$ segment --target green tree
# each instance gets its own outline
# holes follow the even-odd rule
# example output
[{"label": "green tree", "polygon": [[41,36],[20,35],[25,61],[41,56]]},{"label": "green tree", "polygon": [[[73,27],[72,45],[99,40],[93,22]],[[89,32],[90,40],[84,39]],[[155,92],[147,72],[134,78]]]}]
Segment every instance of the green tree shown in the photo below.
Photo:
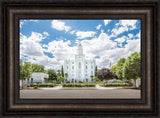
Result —
[{"label": "green tree", "polygon": [[60,76],[57,77],[57,84],[59,84],[66,81],[67,79],[64,78],[64,77],[60,75]]},{"label": "green tree", "polygon": [[123,69],[123,77],[127,79],[128,80],[133,79],[134,81],[134,87],[136,87],[136,79],[141,76],[141,60],[140,53],[134,52],[136,53],[131,54],[127,59],[124,64]]},{"label": "green tree", "polygon": [[29,79],[31,77],[32,69],[31,62],[24,62],[24,67],[26,75],[26,79]]},{"label": "green tree", "polygon": [[20,61],[20,80],[22,80],[22,90],[23,88],[23,80],[27,79],[25,78],[25,74],[24,65],[22,61]]},{"label": "green tree", "polygon": [[45,74],[45,67],[43,65],[33,64],[32,65],[32,72],[44,72]]},{"label": "green tree", "polygon": [[64,76],[63,66],[63,64],[61,68],[61,73],[64,78]]},{"label": "green tree", "polygon": [[117,62],[116,67],[116,74],[119,79],[123,79],[123,66],[126,60],[125,58],[122,58]]},{"label": "green tree", "polygon": [[95,76],[97,76],[97,72],[98,70],[96,65],[95,70]]},{"label": "green tree", "polygon": [[20,80],[22,80],[22,90],[23,88],[24,84],[23,86],[24,80],[25,80],[30,78],[31,76],[32,71],[31,64],[30,62],[24,62],[24,64],[21,60],[20,63]]},{"label": "green tree", "polygon": [[116,72],[116,69],[117,65],[113,65],[111,68],[111,72]]},{"label": "green tree", "polygon": [[65,79],[62,75],[62,74],[61,70],[57,70],[57,83],[59,84],[67,80],[68,79]]},{"label": "green tree", "polygon": [[49,78],[47,79],[52,80],[57,80],[57,75],[55,71],[51,69],[49,69],[48,68],[47,73],[49,76]]},{"label": "green tree", "polygon": [[100,81],[97,77],[93,77],[92,80],[98,82]]},{"label": "green tree", "polygon": [[59,70],[56,71],[58,72],[57,75],[60,76],[61,76],[61,71]]}]

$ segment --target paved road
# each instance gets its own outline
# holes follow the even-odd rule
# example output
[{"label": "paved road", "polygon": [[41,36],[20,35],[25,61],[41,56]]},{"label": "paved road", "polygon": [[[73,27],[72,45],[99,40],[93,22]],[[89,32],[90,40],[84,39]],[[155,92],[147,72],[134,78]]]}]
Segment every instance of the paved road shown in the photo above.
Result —
[{"label": "paved road", "polygon": [[107,98],[116,99],[139,99],[140,97],[140,90],[130,89],[107,89],[91,90],[69,90],[53,89],[43,89],[39,90],[20,90],[20,98],[32,99],[36,98],[41,99],[56,99],[74,98],[85,99],[89,98],[96,99],[109,99]]}]

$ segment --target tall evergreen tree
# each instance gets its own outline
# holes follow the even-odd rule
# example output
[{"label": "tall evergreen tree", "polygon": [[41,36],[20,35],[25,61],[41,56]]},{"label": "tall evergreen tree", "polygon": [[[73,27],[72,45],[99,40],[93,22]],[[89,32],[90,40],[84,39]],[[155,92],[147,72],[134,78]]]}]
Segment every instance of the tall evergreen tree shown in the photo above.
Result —
[{"label": "tall evergreen tree", "polygon": [[61,73],[64,78],[64,76],[63,66],[63,64],[61,68]]},{"label": "tall evergreen tree", "polygon": [[96,65],[95,70],[95,76],[97,76],[97,72],[98,70]]}]

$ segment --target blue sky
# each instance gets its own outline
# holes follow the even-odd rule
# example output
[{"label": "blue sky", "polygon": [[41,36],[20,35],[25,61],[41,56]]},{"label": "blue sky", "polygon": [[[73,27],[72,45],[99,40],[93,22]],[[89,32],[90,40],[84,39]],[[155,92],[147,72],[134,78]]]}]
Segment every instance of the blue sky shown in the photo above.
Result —
[{"label": "blue sky", "polygon": [[61,65],[63,65],[65,59],[74,59],[74,54],[76,54],[77,44],[81,43],[83,47],[85,56],[88,59],[95,59],[97,64],[98,68],[108,67],[110,63],[114,66],[120,58],[127,58],[131,53],[135,52],[140,52],[140,43],[141,25],[140,20],[112,20],[108,19],[104,20],[52,20],[20,20],[20,58],[24,61],[28,61],[34,63],[44,65],[46,69],[60,69]]}]

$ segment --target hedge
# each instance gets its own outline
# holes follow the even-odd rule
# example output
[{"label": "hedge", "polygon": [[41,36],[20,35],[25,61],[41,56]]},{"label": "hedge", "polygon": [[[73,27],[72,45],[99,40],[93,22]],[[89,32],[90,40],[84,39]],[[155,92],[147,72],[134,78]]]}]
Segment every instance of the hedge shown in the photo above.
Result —
[{"label": "hedge", "polygon": [[41,83],[43,84],[38,84],[38,87],[54,87],[56,85],[52,83]]},{"label": "hedge", "polygon": [[105,82],[104,87],[113,87],[126,86],[131,86],[131,84],[125,83],[106,83]]},{"label": "hedge", "polygon": [[35,86],[42,87],[54,87],[56,85],[53,83],[43,83],[35,84],[37,83],[32,83],[27,86],[33,87]]},{"label": "hedge", "polygon": [[95,87],[95,84],[93,83],[63,83],[62,86],[65,87]]}]

